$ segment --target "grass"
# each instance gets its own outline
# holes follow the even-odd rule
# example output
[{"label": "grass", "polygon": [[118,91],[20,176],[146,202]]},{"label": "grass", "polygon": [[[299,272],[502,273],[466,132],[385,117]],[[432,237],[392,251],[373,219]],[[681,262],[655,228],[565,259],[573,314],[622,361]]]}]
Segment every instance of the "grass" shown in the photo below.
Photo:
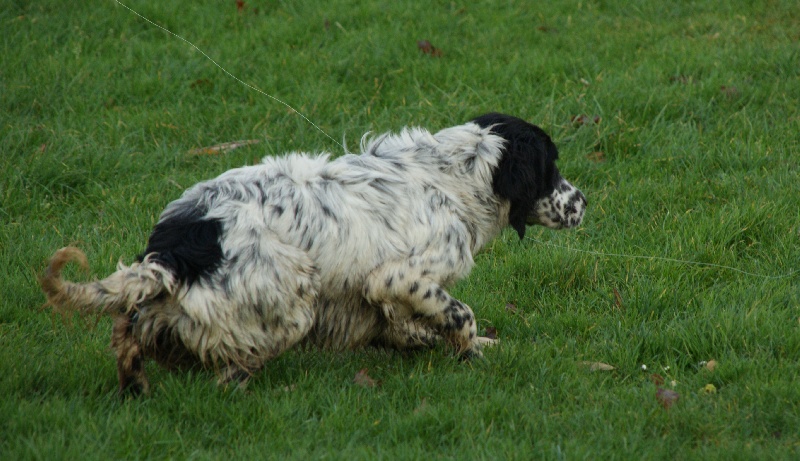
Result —
[{"label": "grass", "polygon": [[[479,255],[472,275],[451,291],[475,309],[482,328],[495,327],[502,345],[487,352],[485,361],[462,364],[440,349],[410,356],[376,349],[342,353],[298,349],[276,359],[242,393],[216,388],[210,373],[170,374],[150,364],[152,396],[135,400],[117,399],[115,367],[108,345],[110,322],[67,325],[38,308],[44,302],[35,278],[55,248],[76,243],[94,263],[88,276],[72,270],[68,277],[102,277],[140,251],[161,209],[195,181],[290,150],[342,152],[342,148],[286,107],[232,79],[185,42],[148,23],[115,2],[0,1],[0,151],[0,416],[0,459],[256,459],[793,459],[800,450],[800,243],[800,66],[800,13],[794,2],[603,2],[371,2],[248,1],[240,12],[234,2],[131,2],[131,8],[194,43],[233,75],[289,103],[353,151],[363,132],[395,130],[412,123],[441,129],[492,109],[519,115],[545,127],[561,148],[561,173],[585,192],[591,205],[584,226],[571,233],[531,229],[523,243],[509,230]],[[239,139],[261,139],[261,143],[219,155],[191,155],[189,150]],[[658,402],[653,373],[681,397],[667,410]],[[382,385],[363,389],[352,380],[363,367]],[[422,54],[416,41],[429,40],[443,55]],[[591,372],[583,361],[612,364],[615,370]],[[701,365],[711,359],[719,364],[713,372]]]}]

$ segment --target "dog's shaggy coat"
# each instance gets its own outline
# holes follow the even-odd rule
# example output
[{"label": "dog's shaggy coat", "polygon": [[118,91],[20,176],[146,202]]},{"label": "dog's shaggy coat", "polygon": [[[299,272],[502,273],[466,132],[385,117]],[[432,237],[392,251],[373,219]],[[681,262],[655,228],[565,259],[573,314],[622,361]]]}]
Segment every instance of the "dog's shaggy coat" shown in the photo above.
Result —
[{"label": "dog's shaggy coat", "polygon": [[470,307],[450,295],[445,289],[471,272],[474,254],[509,224],[523,237],[526,224],[540,224],[554,229],[578,226],[587,202],[582,194],[560,176],[555,164],[558,153],[550,138],[539,128],[511,115],[487,114],[463,125],[431,133],[419,127],[362,141],[361,155],[348,154],[331,161],[327,155],[292,154],[263,160],[259,165],[233,169],[212,180],[195,185],[164,210],[141,257],[129,267],[123,266],[102,281],[80,284],[63,281],[60,270],[70,260],[87,261],[81,250],[67,248],[57,251],[40,282],[50,304],[59,309],[109,313],[114,316],[112,346],[117,356],[120,390],[148,391],[142,360],[147,356],[170,368],[199,363],[219,369],[222,379],[243,381],[272,358],[300,342],[337,349],[376,345],[405,349],[431,346],[441,337],[463,355],[480,354],[480,345],[488,340],[476,336],[476,320]]}]

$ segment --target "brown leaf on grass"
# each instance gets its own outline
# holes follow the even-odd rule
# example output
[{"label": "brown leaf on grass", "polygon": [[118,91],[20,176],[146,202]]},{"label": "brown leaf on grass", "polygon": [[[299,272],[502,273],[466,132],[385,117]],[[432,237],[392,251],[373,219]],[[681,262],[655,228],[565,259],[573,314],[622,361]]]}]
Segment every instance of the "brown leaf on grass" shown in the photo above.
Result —
[{"label": "brown leaf on grass", "polygon": [[601,117],[594,115],[578,114],[580,115],[575,115],[571,117],[571,123],[575,126],[588,125],[595,124],[599,124],[601,120]]},{"label": "brown leaf on grass", "polygon": [[656,398],[661,405],[667,410],[676,403],[680,396],[677,392],[669,389],[656,388]]},{"label": "brown leaf on grass", "polygon": [[712,372],[716,369],[717,365],[717,361],[712,359],[705,363],[705,369],[711,372]]},{"label": "brown leaf on grass", "polygon": [[559,29],[545,25],[541,25],[536,27],[536,29],[541,32],[550,33],[557,33]]},{"label": "brown leaf on grass", "polygon": [[600,151],[596,151],[590,153],[586,155],[586,158],[591,161],[600,163],[605,161],[605,156],[604,152]]},{"label": "brown leaf on grass", "polygon": [[236,0],[235,2],[237,9],[237,11],[241,12],[245,9],[246,5],[246,3],[242,0]]},{"label": "brown leaf on grass", "polygon": [[253,140],[244,140],[228,142],[215,145],[190,150],[188,154],[199,155],[203,154],[210,155],[225,153],[244,146],[255,144],[260,142],[260,140],[255,139]]},{"label": "brown leaf on grass", "polygon": [[613,287],[614,303],[618,310],[624,310],[624,307],[621,296],[619,292],[616,287]]},{"label": "brown leaf on grass", "polygon": [[506,311],[510,312],[510,313],[514,314],[518,313],[519,310],[515,304],[511,303],[506,303],[505,307]]},{"label": "brown leaf on grass", "polygon": [[491,327],[491,326],[485,328],[485,337],[491,339],[497,339],[497,331],[496,327]]},{"label": "brown leaf on grass", "polygon": [[659,386],[663,385],[665,381],[663,377],[660,374],[654,373],[649,376],[650,381],[657,386]]},{"label": "brown leaf on grass", "polygon": [[442,57],[442,51],[434,46],[427,40],[419,40],[417,43],[418,49],[425,54],[429,54],[433,57]]},{"label": "brown leaf on grass", "polygon": [[368,388],[376,387],[380,385],[380,382],[375,380],[368,375],[368,368],[364,368],[359,371],[356,374],[353,381],[356,385],[363,387]]},{"label": "brown leaf on grass", "polygon": [[615,370],[615,367],[605,363],[601,362],[582,361],[580,364],[589,368],[590,371],[610,371]]},{"label": "brown leaf on grass", "polygon": [[731,86],[724,86],[724,85],[720,87],[720,89],[721,93],[726,97],[730,99],[732,99],[738,96],[739,95],[739,91],[737,87]]},{"label": "brown leaf on grass", "polygon": [[191,89],[213,89],[214,84],[209,79],[203,78],[202,79],[198,79],[191,83],[190,86]]}]

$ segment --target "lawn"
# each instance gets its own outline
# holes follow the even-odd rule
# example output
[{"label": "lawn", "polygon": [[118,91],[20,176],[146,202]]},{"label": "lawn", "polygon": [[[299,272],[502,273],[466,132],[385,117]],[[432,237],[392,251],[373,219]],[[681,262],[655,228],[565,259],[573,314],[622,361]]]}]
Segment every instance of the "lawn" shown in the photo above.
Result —
[{"label": "lawn", "polygon": [[[800,27],[797,1],[711,1],[416,2],[296,1],[96,2],[0,0],[0,412],[0,459],[797,459],[800,455]],[[99,279],[140,252],[162,208],[195,182],[288,150],[356,152],[361,134],[421,125],[433,130],[459,124],[490,110],[518,115],[545,128],[560,148],[560,172],[587,195],[590,209],[579,230],[556,232],[530,227],[523,242],[510,229],[478,255],[475,271],[450,291],[475,309],[480,331],[496,334],[501,343],[480,360],[461,363],[443,348],[412,354],[372,349],[343,352],[295,349],[270,363],[243,391],[216,387],[213,372],[170,373],[148,363],[152,394],[139,399],[119,399],[108,319],[77,318],[67,322],[45,310],[36,278],[55,249],[70,244],[85,250],[92,265],[88,274],[70,268],[67,278]],[[260,142],[218,153],[207,147],[240,139]],[[375,386],[353,381],[364,368]]]}]

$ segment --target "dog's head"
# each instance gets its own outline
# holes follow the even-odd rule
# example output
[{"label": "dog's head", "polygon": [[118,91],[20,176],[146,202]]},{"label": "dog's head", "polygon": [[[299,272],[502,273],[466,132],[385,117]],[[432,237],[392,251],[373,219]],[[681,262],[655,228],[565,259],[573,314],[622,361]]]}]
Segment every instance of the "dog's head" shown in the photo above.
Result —
[{"label": "dog's head", "polygon": [[504,139],[503,152],[493,179],[493,189],[498,196],[510,202],[509,224],[518,232],[520,239],[524,237],[526,225],[538,224],[554,229],[570,228],[578,226],[582,221],[587,202],[583,194],[560,175],[555,163],[558,157],[558,151],[549,136],[541,128],[515,117],[490,112],[471,121],[484,128],[490,128],[490,132]]}]

